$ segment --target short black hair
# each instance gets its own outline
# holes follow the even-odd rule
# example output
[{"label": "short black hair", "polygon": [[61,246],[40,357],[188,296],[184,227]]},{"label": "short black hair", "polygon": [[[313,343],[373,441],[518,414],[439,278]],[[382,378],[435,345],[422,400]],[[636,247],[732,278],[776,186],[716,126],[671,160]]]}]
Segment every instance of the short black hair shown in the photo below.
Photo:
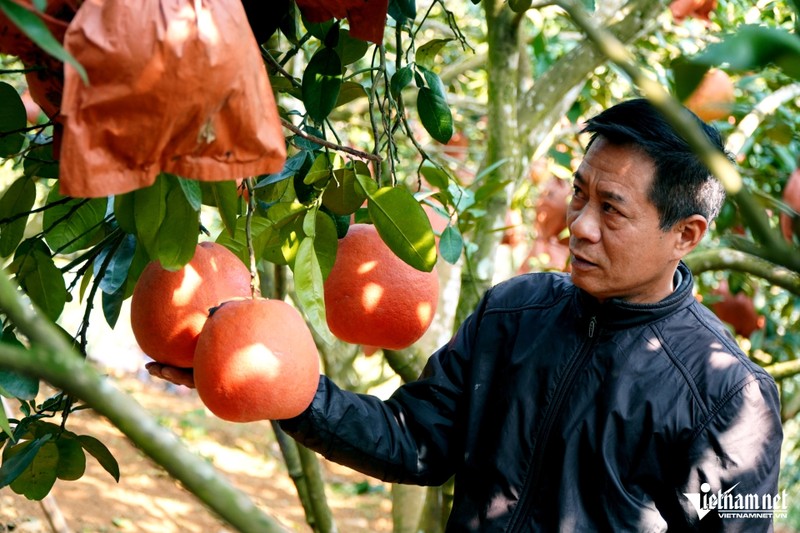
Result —
[{"label": "short black hair", "polygon": [[[659,213],[660,227],[665,232],[681,220],[695,214],[700,214],[710,223],[716,218],[725,200],[725,191],[722,185],[665,118],[647,99],[639,98],[622,102],[607,109],[586,122],[582,132],[591,133],[589,147],[599,135],[614,144],[630,144],[640,147],[654,161],[655,173],[649,196]],[[720,132],[686,109],[697,121],[712,144],[726,154]]]}]

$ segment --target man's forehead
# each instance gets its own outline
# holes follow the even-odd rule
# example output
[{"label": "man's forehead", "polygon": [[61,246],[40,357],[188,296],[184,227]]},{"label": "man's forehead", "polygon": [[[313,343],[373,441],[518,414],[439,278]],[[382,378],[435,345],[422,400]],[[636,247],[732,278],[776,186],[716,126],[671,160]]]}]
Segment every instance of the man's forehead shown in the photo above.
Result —
[{"label": "man's forehead", "polygon": [[[616,200],[622,202],[628,201],[631,191],[629,186],[611,179],[599,179],[596,184],[597,194],[603,198]],[[573,174],[574,182],[580,186],[588,186],[587,179],[581,174],[580,169]]]}]

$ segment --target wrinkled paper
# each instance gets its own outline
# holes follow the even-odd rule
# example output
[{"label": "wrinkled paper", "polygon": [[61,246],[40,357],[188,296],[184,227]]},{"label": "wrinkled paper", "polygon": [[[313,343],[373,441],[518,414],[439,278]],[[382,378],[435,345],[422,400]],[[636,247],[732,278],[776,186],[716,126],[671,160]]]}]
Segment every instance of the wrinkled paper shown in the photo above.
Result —
[{"label": "wrinkled paper", "polygon": [[347,19],[349,24],[350,35],[359,39],[379,44],[383,42],[385,25],[388,9],[388,0],[296,0],[296,4],[308,21],[317,23],[326,21],[332,18]]},{"label": "wrinkled paper", "polygon": [[96,197],[119,194],[151,185],[161,171],[187,178],[208,181],[228,180],[281,171],[287,154],[276,103],[261,56],[240,0],[85,0],[67,29],[64,46],[86,69],[90,85],[85,85],[74,68],[65,64],[65,82],[61,110],[65,130],[60,153],[60,193],[75,197]]}]

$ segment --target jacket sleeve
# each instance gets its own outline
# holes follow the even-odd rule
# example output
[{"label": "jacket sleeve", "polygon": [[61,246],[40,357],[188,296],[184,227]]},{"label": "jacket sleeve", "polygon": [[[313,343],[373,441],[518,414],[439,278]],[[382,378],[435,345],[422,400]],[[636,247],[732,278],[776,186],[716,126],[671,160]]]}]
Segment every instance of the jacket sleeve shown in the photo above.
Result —
[{"label": "jacket sleeve", "polygon": [[[756,374],[712,414],[707,424],[697,434],[689,450],[689,476],[679,496],[684,503],[684,512],[691,529],[701,531],[756,532],[773,530],[773,512],[780,513],[783,506],[788,504],[778,490],[781,445],[783,437],[778,394],[773,380],[765,374]],[[732,514],[722,509],[732,509]]]},{"label": "jacket sleeve", "polygon": [[467,319],[450,342],[431,356],[418,380],[403,385],[385,402],[371,395],[358,394],[343,390],[325,376],[321,376],[317,393],[310,406],[298,417],[280,422],[281,428],[303,445],[321,454],[328,459],[384,481],[425,485],[440,485],[454,474],[454,462],[461,454],[456,450],[465,426],[463,391],[465,374],[481,308]]}]

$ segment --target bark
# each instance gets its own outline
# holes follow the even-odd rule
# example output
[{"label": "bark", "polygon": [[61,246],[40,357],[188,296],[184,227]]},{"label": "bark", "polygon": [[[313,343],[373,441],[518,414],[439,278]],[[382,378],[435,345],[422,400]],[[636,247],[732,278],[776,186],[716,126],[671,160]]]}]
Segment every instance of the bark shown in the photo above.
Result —
[{"label": "bark", "polygon": [[[532,154],[531,159],[535,159],[547,150],[545,142],[549,134],[573,104],[591,72],[606,61],[606,57],[592,41],[587,40],[567,53],[543,75],[534,84],[521,98],[519,123],[521,132],[526,133],[523,154]],[[663,6],[661,0],[632,0],[627,3],[617,1],[607,3],[600,14],[600,25],[607,25],[610,32],[623,42],[629,42],[634,39],[655,22],[658,12]],[[615,21],[621,13],[625,18]]]},{"label": "bark", "polygon": [[[519,81],[516,76],[520,59],[520,20],[502,0],[483,0],[483,6],[486,19],[488,51],[487,68],[487,111],[488,125],[486,150],[482,164],[484,169],[497,162],[505,162],[484,177],[484,183],[512,183],[521,172],[517,116]],[[495,230],[504,226],[505,214],[510,203],[511,187],[506,187],[506,194],[494,194],[486,200],[485,215],[478,220],[470,238],[475,250],[467,255],[462,273],[462,289],[456,313],[456,324],[460,324],[473,309],[484,292],[491,285],[494,268],[494,258],[501,237]]]},{"label": "bark", "polygon": [[419,525],[427,490],[426,487],[398,484],[392,484],[392,509],[393,533],[416,533],[420,530]]},{"label": "bark", "polygon": [[729,248],[722,248],[695,252],[687,256],[684,261],[695,274],[707,271],[719,270],[743,272],[763,279],[771,284],[782,288],[800,297],[800,274],[770,262],[757,256]]},{"label": "bark", "polygon": [[[322,477],[318,456],[312,451],[298,444],[281,430],[278,424],[273,423],[273,428],[285,462],[291,478],[295,484],[296,490],[304,510],[307,522],[315,533],[335,533],[337,528],[325,494],[325,483]],[[269,276],[261,276],[262,294],[271,294],[273,298],[283,299],[289,291],[285,266],[275,265]],[[312,327],[311,331],[319,350],[324,363],[326,374],[331,360],[330,346],[320,339]],[[270,292],[264,292],[266,277],[269,281]]]}]

